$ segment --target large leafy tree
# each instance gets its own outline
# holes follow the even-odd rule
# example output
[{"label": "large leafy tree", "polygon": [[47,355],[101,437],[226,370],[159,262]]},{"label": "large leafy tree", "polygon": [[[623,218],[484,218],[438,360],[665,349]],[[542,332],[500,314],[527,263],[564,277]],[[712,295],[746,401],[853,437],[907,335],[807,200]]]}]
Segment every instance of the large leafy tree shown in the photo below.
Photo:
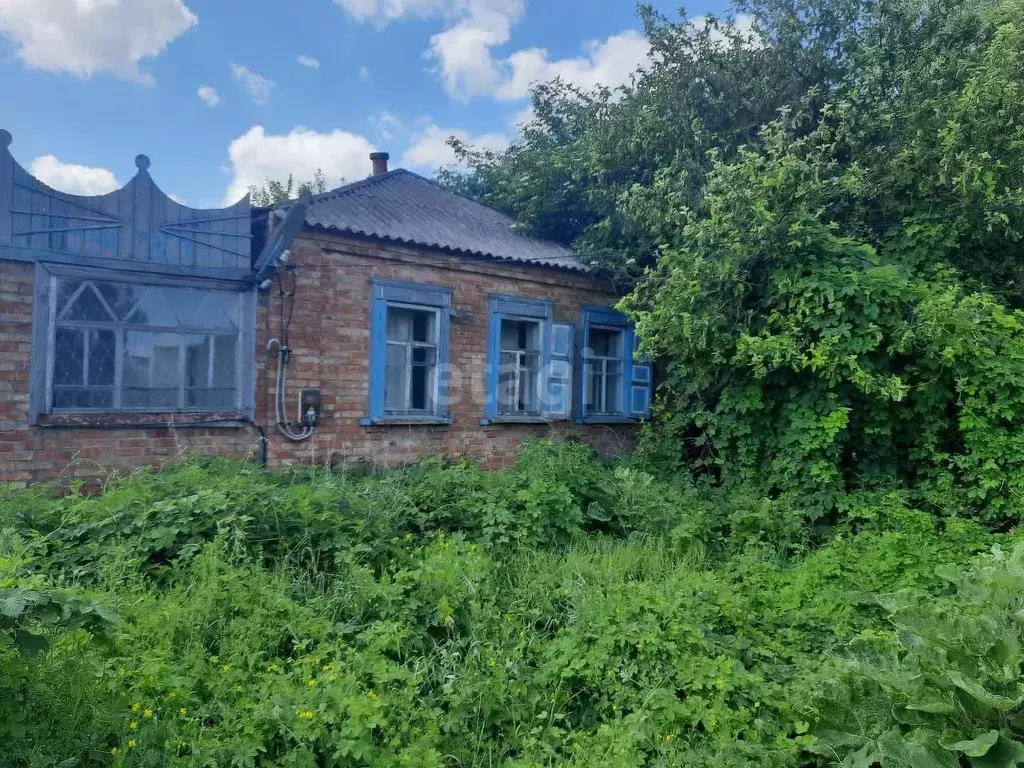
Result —
[{"label": "large leafy tree", "polygon": [[465,153],[472,170],[465,187],[517,213],[524,228],[606,254],[605,263],[647,265],[627,301],[650,351],[665,361],[660,416],[645,449],[674,466],[705,469],[726,482],[753,483],[823,519],[855,506],[858,491],[897,486],[939,511],[984,514],[994,522],[1016,518],[1024,490],[1024,258],[1024,9],[1022,0],[743,0],[735,9],[754,14],[756,38],[746,38],[736,27],[709,22],[702,27],[645,14],[655,56],[649,70],[620,92],[579,93],[557,82],[536,91],[537,119],[504,154]]},{"label": "large leafy tree", "polygon": [[836,87],[846,66],[848,40],[868,6],[856,0],[825,0],[816,4],[751,0],[737,6],[735,11],[758,19],[752,29],[735,19],[672,20],[641,5],[640,12],[651,46],[651,63],[625,87],[584,92],[562,81],[540,84],[533,93],[535,118],[523,127],[521,137],[503,152],[491,152],[456,143],[456,151],[470,168],[470,174],[446,173],[446,182],[491,204],[514,212],[524,230],[577,247],[607,266],[621,269],[626,262],[650,263],[663,238],[660,228],[637,218],[620,201],[634,188],[651,189],[659,178],[670,176],[675,180],[673,206],[692,206],[700,199],[707,174],[715,159],[731,158],[739,147],[758,140],[760,127],[774,118],[778,109],[802,99],[818,104]]},{"label": "large leafy tree", "polygon": [[672,460],[694,461],[713,467],[729,480],[758,483],[771,493],[785,493],[819,517],[850,505],[848,491],[897,484],[912,489],[915,497],[947,512],[982,511],[994,521],[1016,517],[1024,487],[1024,333],[1019,272],[1024,261],[1024,115],[1024,14],[1019,0],[999,2],[903,4],[888,11],[884,23],[906,37],[906,45],[888,46],[885,37],[856,51],[849,73],[821,108],[799,104],[761,130],[759,140],[728,159],[717,159],[706,178],[704,196],[694,208],[664,204],[679,194],[670,175],[631,198],[635,217],[658,219],[666,243],[656,267],[628,300],[651,348],[669,360],[661,435],[648,445]]}]

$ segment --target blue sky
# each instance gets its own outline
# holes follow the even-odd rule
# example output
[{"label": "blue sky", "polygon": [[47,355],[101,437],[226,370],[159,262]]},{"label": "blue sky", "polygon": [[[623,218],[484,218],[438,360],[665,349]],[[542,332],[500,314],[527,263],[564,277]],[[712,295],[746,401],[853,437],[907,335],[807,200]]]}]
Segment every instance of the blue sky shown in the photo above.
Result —
[{"label": "blue sky", "polygon": [[[622,83],[647,55],[631,0],[291,0],[287,3],[244,0],[0,0],[0,125],[14,133],[13,152],[18,161],[52,186],[67,192],[97,194],[127,182],[135,171],[133,159],[139,152],[151,156],[153,178],[167,192],[195,207],[214,207],[241,196],[248,184],[293,172],[303,178],[322,167],[332,185],[361,178],[369,172],[368,151],[389,150],[393,163],[427,174],[451,159],[443,140],[452,133],[492,146],[506,144],[529,103],[529,83],[559,75],[585,86]],[[688,17],[722,11],[722,0],[703,0],[686,8]],[[657,2],[656,7],[675,14],[675,2]]]}]

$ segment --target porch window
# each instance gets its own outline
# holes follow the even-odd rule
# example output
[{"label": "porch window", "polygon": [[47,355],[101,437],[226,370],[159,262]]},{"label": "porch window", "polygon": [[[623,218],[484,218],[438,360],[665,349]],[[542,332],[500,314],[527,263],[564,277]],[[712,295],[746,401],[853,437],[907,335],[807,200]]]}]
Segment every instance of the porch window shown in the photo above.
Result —
[{"label": "porch window", "polygon": [[241,410],[240,362],[243,296],[241,292],[52,275],[49,287],[45,411],[127,411],[153,412]]},{"label": "porch window", "polygon": [[370,414],[362,421],[363,425],[402,421],[447,422],[447,365],[450,299],[450,291],[445,288],[380,280],[373,282],[370,363]]},{"label": "porch window", "polygon": [[588,307],[583,310],[582,373],[581,380],[582,420],[592,422],[635,420],[648,417],[650,410],[652,377],[650,362],[636,356],[636,338],[631,321],[625,316],[611,309],[600,307]]}]

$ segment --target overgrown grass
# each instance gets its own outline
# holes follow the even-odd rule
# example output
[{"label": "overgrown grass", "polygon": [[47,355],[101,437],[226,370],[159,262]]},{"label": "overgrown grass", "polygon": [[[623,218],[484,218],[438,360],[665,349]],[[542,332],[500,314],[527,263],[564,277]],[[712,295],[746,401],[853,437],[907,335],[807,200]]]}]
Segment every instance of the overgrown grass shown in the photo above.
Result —
[{"label": "overgrown grass", "polygon": [[[515,471],[487,473],[469,464],[428,463],[388,474],[353,477],[313,470],[273,475],[248,465],[202,460],[125,479],[96,496],[8,491],[0,513],[0,760],[3,766],[83,765],[294,766],[763,766],[900,764],[902,754],[968,759],[969,748],[953,746],[981,735],[992,742],[985,754],[1013,748],[1016,708],[967,711],[953,683],[935,694],[951,708],[928,724],[895,721],[913,695],[891,681],[913,679],[899,641],[911,635],[911,607],[943,601],[944,615],[978,615],[950,573],[987,573],[988,584],[1008,584],[1017,562],[976,556],[996,545],[1012,549],[1016,534],[991,534],[974,523],[911,511],[896,495],[864,499],[861,516],[824,537],[770,500],[657,480],[636,467],[599,465],[581,446],[538,444],[526,448]],[[1019,685],[1019,605],[990,596],[983,602],[999,613],[1000,662],[982,670],[955,663],[981,685],[998,672],[990,691],[1002,707]],[[971,659],[985,659],[995,644],[974,633]],[[931,654],[928,680],[941,678],[942,664]],[[920,655],[931,640],[911,644]]]}]

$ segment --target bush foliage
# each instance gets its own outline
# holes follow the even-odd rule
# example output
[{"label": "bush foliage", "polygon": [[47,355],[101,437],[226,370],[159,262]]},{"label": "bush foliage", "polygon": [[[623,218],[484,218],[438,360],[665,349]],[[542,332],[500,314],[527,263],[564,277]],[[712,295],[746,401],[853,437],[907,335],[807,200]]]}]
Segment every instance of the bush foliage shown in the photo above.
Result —
[{"label": "bush foliage", "polygon": [[[996,764],[1019,748],[1020,587],[1024,572],[1015,534],[991,534],[974,521],[913,510],[898,493],[863,496],[847,522],[824,535],[775,499],[688,482],[664,482],[634,464],[601,465],[581,445],[529,445],[512,471],[484,472],[471,464],[429,461],[400,471],[356,477],[313,470],[273,474],[248,465],[196,459],[158,474],[139,474],[110,485],[101,496],[9,490],[0,515],[0,765],[261,766],[792,766],[855,765]],[[25,633],[45,639],[45,644],[18,643]],[[947,762],[920,762],[934,752]]]},{"label": "bush foliage", "polygon": [[[535,118],[507,150],[495,154],[458,146],[472,172],[448,175],[449,182],[514,212],[525,229],[573,243],[633,290],[623,306],[636,317],[647,350],[664,361],[658,419],[643,450],[680,470],[710,474],[727,484],[750,485],[824,523],[841,519],[855,505],[857,493],[901,490],[939,514],[975,515],[994,525],[1017,523],[1024,485],[1024,383],[1022,248],[1024,209],[1024,6],[1020,0],[807,0],[736,0],[725,19],[675,20],[642,11],[655,55],[645,70],[620,89],[585,93],[557,81],[535,90]],[[754,19],[748,31],[736,13]]]}]

